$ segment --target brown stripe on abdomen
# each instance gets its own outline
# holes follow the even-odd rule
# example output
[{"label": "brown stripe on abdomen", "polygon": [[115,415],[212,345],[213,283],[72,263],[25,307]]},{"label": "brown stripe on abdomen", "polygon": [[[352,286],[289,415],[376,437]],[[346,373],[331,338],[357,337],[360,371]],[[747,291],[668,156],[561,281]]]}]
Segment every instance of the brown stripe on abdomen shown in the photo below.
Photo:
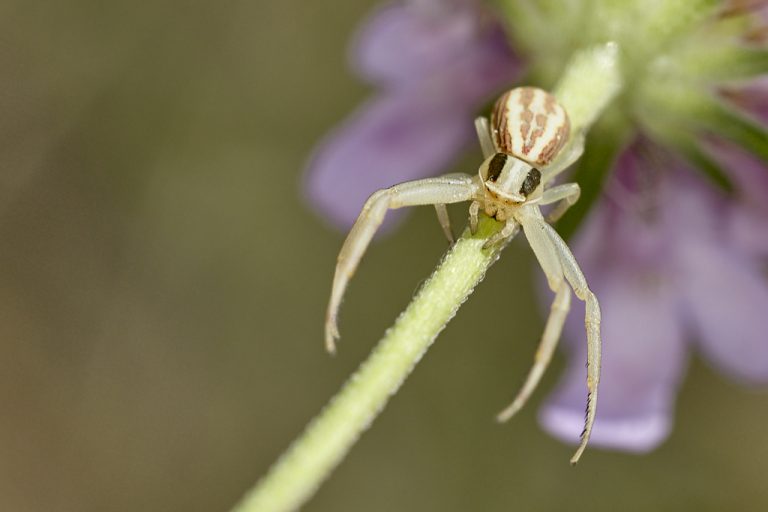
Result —
[{"label": "brown stripe on abdomen", "polygon": [[496,101],[491,113],[492,136],[499,150],[535,165],[546,165],[554,158],[568,139],[570,129],[567,113],[552,95],[543,90],[532,87],[522,87],[506,92]]}]

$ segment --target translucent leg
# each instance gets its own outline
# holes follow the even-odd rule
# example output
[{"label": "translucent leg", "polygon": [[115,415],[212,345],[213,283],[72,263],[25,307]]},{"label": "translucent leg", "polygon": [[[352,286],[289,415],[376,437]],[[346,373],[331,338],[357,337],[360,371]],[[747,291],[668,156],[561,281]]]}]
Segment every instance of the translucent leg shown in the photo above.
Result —
[{"label": "translucent leg", "polygon": [[455,242],[455,240],[451,226],[450,218],[445,204],[435,204],[436,213],[440,224],[447,239],[451,245]]},{"label": "translucent leg", "polygon": [[469,210],[469,216],[470,230],[473,235],[477,232],[479,217],[480,203],[476,200],[471,203]]},{"label": "translucent leg", "polygon": [[[447,239],[451,245],[456,242],[451,225],[451,223],[447,208],[445,204],[435,204],[436,213],[442,229]],[[447,174],[440,177],[442,179],[448,179],[452,178],[461,179],[465,179],[468,175],[461,173],[450,173],[452,174]]]},{"label": "translucent leg", "polygon": [[577,202],[580,196],[580,188],[578,184],[574,183],[569,183],[553,187],[544,191],[542,198],[538,205],[544,205],[553,203],[559,201],[559,202],[546,217],[547,222],[552,223],[556,222],[571,206]]},{"label": "translucent leg", "polygon": [[562,331],[567,314],[570,308],[571,292],[567,282],[563,280],[555,295],[542,337],[531,369],[523,386],[511,404],[498,414],[497,420],[501,422],[507,421],[523,407],[535,389],[549,364]]},{"label": "translucent leg", "polygon": [[586,306],[585,323],[587,338],[587,385],[588,393],[585,426],[581,438],[581,443],[571,460],[571,464],[576,464],[581,456],[589,440],[595,419],[600,375],[601,357],[601,342],[600,329],[601,315],[600,308],[597,298],[589,288],[583,274],[570,250],[554,229],[548,224],[541,222],[556,250],[566,278],[578,298],[585,302]]},{"label": "translucent leg", "polygon": [[584,135],[578,135],[573,140],[565,149],[565,150],[552,164],[543,170],[542,183],[547,184],[558,175],[564,171],[579,159],[584,151]]},{"label": "translucent leg", "polygon": [[477,179],[468,175],[453,175],[444,177],[432,178],[404,183],[375,193],[368,199],[345,241],[339,254],[326,316],[325,329],[325,339],[326,347],[329,352],[335,352],[335,341],[339,336],[337,321],[338,310],[345,290],[372,238],[383,221],[385,215],[388,210],[408,206],[432,204],[447,204],[471,200],[476,197],[480,189]]},{"label": "translucent leg", "polygon": [[513,219],[508,219],[505,223],[504,227],[498,232],[486,241],[482,249],[486,249],[496,244],[510,239],[517,235],[520,228],[519,224]]},{"label": "translucent leg", "polygon": [[475,126],[484,160],[497,152],[497,149],[491,136],[490,127],[487,117],[479,117],[475,119]]}]

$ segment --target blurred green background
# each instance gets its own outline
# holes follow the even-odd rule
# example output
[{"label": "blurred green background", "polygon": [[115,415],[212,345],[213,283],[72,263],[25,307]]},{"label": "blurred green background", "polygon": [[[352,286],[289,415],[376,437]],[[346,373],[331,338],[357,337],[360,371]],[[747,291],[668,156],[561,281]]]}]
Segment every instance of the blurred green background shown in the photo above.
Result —
[{"label": "blurred green background", "polygon": [[[362,360],[446,248],[432,210],[417,210],[396,234],[375,244],[351,287],[341,318],[342,343],[338,357],[328,358],[322,348],[322,323],[334,262],[343,237],[310,213],[302,199],[298,181],[313,143],[370,93],[347,72],[346,51],[350,34],[374,2],[345,0],[305,2],[186,1],[157,0],[151,3],[22,0],[0,2],[0,444],[0,511],[226,511],[272,462]],[[535,410],[563,366],[559,359],[530,407],[509,425],[497,426],[492,417],[513,393],[528,367],[543,323],[531,285],[538,273],[525,244],[515,243],[504,255],[379,419],[306,509],[320,511],[465,510],[767,510],[768,395],[728,382],[695,359],[680,396],[676,429],[663,447],[645,457],[590,449],[577,470],[567,465],[572,449],[545,435],[535,422]],[[480,154],[470,153],[458,168],[475,167]],[[506,316],[507,324],[485,321]]]}]

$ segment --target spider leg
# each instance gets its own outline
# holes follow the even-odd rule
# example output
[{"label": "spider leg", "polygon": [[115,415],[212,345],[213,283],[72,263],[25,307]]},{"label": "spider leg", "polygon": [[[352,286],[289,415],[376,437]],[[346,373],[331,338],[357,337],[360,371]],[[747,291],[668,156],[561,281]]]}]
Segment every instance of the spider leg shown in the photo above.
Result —
[{"label": "spider leg", "polygon": [[475,126],[484,159],[489,157],[499,151],[498,150],[491,136],[490,126],[487,118],[483,116],[475,118]]},{"label": "spider leg", "polygon": [[594,293],[590,290],[583,274],[571,251],[552,226],[542,221],[541,224],[554,246],[562,266],[565,277],[573,289],[576,296],[586,304],[585,325],[587,337],[587,380],[588,396],[584,431],[581,436],[581,442],[576,452],[571,459],[571,464],[576,464],[581,456],[589,440],[595,419],[600,375],[601,357],[601,342],[600,329],[601,315],[599,303]]},{"label": "spider leg", "polygon": [[565,151],[558,156],[553,163],[543,170],[542,183],[547,184],[558,175],[564,171],[579,159],[584,151],[584,136],[581,134],[574,137],[571,143],[566,146]]},{"label": "spider leg", "polygon": [[535,356],[534,363],[526,378],[525,383],[511,404],[497,415],[497,420],[501,422],[507,421],[523,407],[535,389],[549,364],[562,331],[565,320],[570,307],[571,291],[567,283],[563,280],[555,295],[541,340]]},{"label": "spider leg", "polygon": [[[451,226],[450,218],[445,204],[439,203],[434,205],[436,210],[437,217],[443,231],[447,239],[452,246],[455,242],[455,238]],[[451,173],[439,177],[443,179],[453,178],[464,179],[467,175],[463,173]]]},{"label": "spider leg", "polygon": [[547,231],[547,228],[552,228],[544,220],[539,209],[536,205],[529,205],[521,208],[522,215],[518,215],[518,220],[522,226],[527,240],[537,259],[547,279],[549,287],[553,292],[557,292],[564,280],[564,271],[560,259]]},{"label": "spider leg", "polygon": [[564,278],[578,298],[586,303],[585,325],[587,337],[587,384],[588,392],[585,425],[579,446],[571,459],[571,464],[576,464],[581,456],[589,440],[596,415],[597,397],[600,373],[601,351],[600,328],[600,309],[597,299],[588,286],[585,278],[569,248],[551,225],[546,223],[536,204],[521,208],[518,218],[523,227],[527,239],[547,277],[549,286],[554,291],[558,291]]},{"label": "spider leg", "polygon": [[441,203],[442,204],[435,204],[436,213],[440,224],[443,231],[449,243],[449,244],[453,245],[455,241],[454,235],[451,226],[451,222],[446,205]]},{"label": "spider leg", "polygon": [[486,241],[483,246],[483,249],[487,249],[495,244],[503,241],[510,240],[519,233],[520,225],[515,220],[510,218],[505,223],[502,229],[495,234]]},{"label": "spider leg", "polygon": [[469,211],[469,216],[470,232],[474,235],[477,231],[479,219],[480,202],[476,200],[470,204]]},{"label": "spider leg", "polygon": [[558,255],[545,227],[549,227],[544,220],[539,209],[534,205],[522,208],[517,219],[522,226],[526,237],[547,279],[549,287],[556,293],[540,344],[536,354],[534,364],[529,373],[523,386],[512,403],[498,415],[497,420],[506,421],[522,407],[538,384],[549,362],[560,335],[570,304],[570,293]]},{"label": "spider leg", "polygon": [[383,221],[385,215],[388,210],[409,206],[433,204],[447,204],[471,200],[478,195],[480,187],[475,176],[455,175],[431,178],[403,183],[390,188],[377,191],[366,202],[358,218],[349,233],[339,253],[325,323],[325,342],[327,350],[332,353],[335,351],[335,341],[339,336],[337,321],[338,310],[345,290],[371,240]]},{"label": "spider leg", "polygon": [[553,203],[559,201],[559,202],[546,217],[547,222],[552,223],[556,222],[571,206],[577,202],[580,196],[580,188],[578,184],[574,183],[568,183],[553,187],[544,191],[542,198],[538,205],[544,205]]}]

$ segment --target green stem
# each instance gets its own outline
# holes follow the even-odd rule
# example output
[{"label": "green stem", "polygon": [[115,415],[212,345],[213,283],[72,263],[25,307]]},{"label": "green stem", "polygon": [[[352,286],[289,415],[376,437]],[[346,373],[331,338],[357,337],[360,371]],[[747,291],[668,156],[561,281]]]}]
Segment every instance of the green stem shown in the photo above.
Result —
[{"label": "green stem", "polygon": [[484,240],[498,229],[499,223],[487,218],[481,222],[476,236],[464,235],[447,254],[432,276],[423,286],[410,304],[367,359],[322,412],[311,422],[302,435],[288,450],[260,483],[234,510],[240,512],[286,511],[295,509],[311,496],[320,484],[341,460],[398,388],[477,284],[481,281],[486,270],[498,257],[499,249],[481,250]]},{"label": "green stem", "polygon": [[[365,362],[256,486],[234,507],[233,512],[267,512],[295,510],[307,500],[340,462],[399,387],[435,339],[495,261],[503,247],[498,246],[483,250],[484,242],[501,228],[501,224],[492,219],[483,218],[475,235],[466,232],[446,255],[433,274]],[[577,53],[555,92],[569,111],[574,131],[584,132],[620,89],[616,46],[606,45]]]}]

